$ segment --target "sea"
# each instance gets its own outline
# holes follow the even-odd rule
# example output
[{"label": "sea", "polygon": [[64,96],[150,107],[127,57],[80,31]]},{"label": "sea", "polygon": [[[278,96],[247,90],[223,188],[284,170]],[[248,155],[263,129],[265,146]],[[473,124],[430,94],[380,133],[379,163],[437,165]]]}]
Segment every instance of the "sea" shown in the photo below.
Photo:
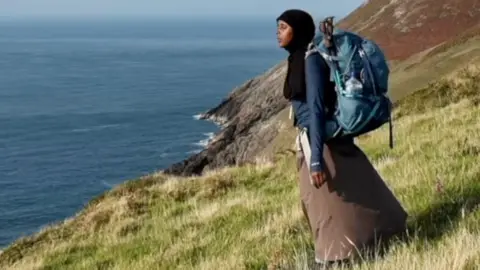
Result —
[{"label": "sea", "polygon": [[276,45],[275,19],[210,18],[206,19],[116,18],[5,18],[0,20],[0,249],[20,237],[34,233],[43,227],[72,216],[93,198],[123,182],[163,169],[201,150],[219,128],[214,123],[197,120],[199,114],[217,105],[233,88],[258,75],[285,59],[286,53]]}]

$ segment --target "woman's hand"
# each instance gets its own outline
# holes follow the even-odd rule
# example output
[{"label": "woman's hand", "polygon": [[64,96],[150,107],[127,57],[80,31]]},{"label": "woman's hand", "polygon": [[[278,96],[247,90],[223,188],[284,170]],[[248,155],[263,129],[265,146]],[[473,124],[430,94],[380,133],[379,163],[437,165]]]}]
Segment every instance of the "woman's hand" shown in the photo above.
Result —
[{"label": "woman's hand", "polygon": [[326,174],[323,172],[313,172],[312,174],[311,172],[311,177],[312,183],[317,189],[321,187],[326,181]]}]

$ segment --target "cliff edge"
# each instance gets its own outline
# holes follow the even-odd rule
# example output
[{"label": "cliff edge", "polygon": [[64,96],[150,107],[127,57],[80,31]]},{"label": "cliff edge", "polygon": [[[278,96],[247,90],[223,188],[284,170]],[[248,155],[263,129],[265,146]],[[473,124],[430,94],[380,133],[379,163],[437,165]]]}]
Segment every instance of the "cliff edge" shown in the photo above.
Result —
[{"label": "cliff edge", "polygon": [[222,126],[221,130],[206,147],[203,151],[169,167],[163,173],[178,175],[199,175],[205,170],[232,165],[241,165],[247,163],[254,163],[259,152],[276,137],[284,125],[283,121],[277,121],[275,116],[285,109],[288,103],[284,98],[282,92],[286,71],[286,63],[282,62],[269,70],[264,74],[248,81],[241,86],[233,90],[229,96],[216,107],[202,114],[201,119],[212,121]]}]

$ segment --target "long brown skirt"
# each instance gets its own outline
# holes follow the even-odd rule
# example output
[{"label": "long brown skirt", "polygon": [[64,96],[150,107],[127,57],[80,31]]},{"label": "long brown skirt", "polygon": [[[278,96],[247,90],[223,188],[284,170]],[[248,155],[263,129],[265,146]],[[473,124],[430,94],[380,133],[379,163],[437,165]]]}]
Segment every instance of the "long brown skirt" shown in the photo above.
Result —
[{"label": "long brown skirt", "polygon": [[311,185],[309,170],[304,158],[300,157],[300,194],[305,213],[311,228],[314,239],[316,259],[324,261],[333,261],[349,259],[357,255],[357,251],[361,251],[378,244],[379,240],[384,239],[405,231],[407,214],[391,191],[386,185],[366,156],[353,142],[332,142],[325,145],[323,154],[327,170],[327,183],[318,189]]}]

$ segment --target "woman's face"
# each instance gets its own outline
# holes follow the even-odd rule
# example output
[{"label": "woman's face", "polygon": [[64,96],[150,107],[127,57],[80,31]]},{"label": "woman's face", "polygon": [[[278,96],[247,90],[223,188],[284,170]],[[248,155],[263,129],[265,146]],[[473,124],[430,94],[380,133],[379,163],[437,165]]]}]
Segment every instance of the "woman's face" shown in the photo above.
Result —
[{"label": "woman's face", "polygon": [[293,28],[285,22],[281,20],[279,20],[277,24],[277,39],[280,47],[284,48],[285,47],[292,41],[293,37]]}]

